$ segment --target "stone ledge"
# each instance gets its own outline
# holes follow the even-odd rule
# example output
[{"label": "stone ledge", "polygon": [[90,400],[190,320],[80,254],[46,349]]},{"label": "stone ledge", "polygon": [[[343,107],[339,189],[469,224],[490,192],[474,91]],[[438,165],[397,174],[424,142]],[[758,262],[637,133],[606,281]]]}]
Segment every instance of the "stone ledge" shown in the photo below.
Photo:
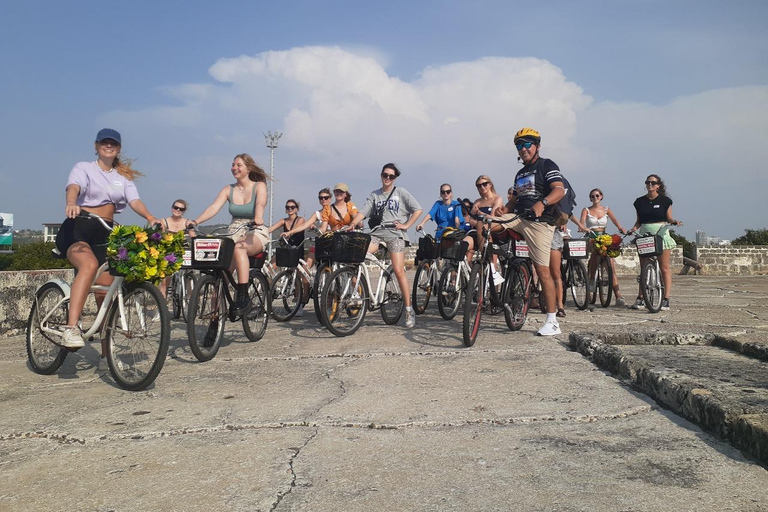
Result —
[{"label": "stone ledge", "polygon": [[[736,375],[724,368],[720,376],[720,365],[712,365],[710,378],[701,378],[702,368],[693,369],[689,372],[684,363],[675,368],[675,361],[665,360],[664,367],[652,363],[653,356],[660,356],[651,352],[649,358],[627,352],[639,347],[645,339],[649,351],[670,349],[670,345],[678,345],[680,350],[703,349],[719,344],[725,344],[729,339],[706,335],[662,335],[658,342],[649,334],[624,336],[632,344],[616,345],[610,343],[622,342],[619,338],[606,342],[594,336],[572,333],[569,337],[569,344],[572,349],[591,359],[599,367],[610,372],[636,389],[648,395],[659,403],[721,438],[727,441],[764,465],[768,466],[768,390],[755,390],[743,385],[733,385],[732,380]],[[753,359],[744,357],[744,362],[750,365],[758,364]],[[687,343],[687,347],[674,341],[674,336]],[[742,357],[726,351],[728,358]],[[730,340],[730,346],[738,348],[737,344]],[[731,370],[734,364],[730,361]]]}]

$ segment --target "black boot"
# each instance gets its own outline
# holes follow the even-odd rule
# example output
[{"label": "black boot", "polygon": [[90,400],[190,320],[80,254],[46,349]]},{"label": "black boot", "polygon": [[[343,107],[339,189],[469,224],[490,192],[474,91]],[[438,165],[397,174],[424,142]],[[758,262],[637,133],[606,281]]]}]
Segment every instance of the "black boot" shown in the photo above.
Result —
[{"label": "black boot", "polygon": [[237,284],[237,294],[235,303],[230,307],[230,316],[242,316],[250,309],[251,301],[248,292],[249,283],[245,283],[243,284]]}]

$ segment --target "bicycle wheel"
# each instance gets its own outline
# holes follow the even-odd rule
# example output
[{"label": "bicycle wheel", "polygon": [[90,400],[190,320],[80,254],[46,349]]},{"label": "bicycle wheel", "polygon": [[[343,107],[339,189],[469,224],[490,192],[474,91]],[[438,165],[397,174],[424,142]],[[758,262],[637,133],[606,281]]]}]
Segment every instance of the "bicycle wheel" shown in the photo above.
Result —
[{"label": "bicycle wheel", "polygon": [[263,338],[269,321],[269,313],[268,315],[269,304],[268,299],[270,286],[264,274],[257,270],[251,270],[251,277],[249,285],[249,292],[251,299],[251,308],[242,318],[244,332],[246,336],[250,341],[255,342]]},{"label": "bicycle wheel", "polygon": [[613,273],[610,258],[605,257],[601,258],[597,272],[597,287],[602,307],[608,307],[610,304],[612,296],[612,289]]},{"label": "bicycle wheel", "polygon": [[510,265],[508,277],[505,283],[503,300],[505,321],[509,329],[515,331],[520,330],[525,323],[530,302],[530,273],[527,266],[523,262],[514,262]]},{"label": "bicycle wheel", "polygon": [[134,391],[141,390],[152,384],[163,367],[167,354],[170,335],[170,320],[166,302],[157,288],[149,282],[142,282],[125,285],[122,312],[118,301],[114,301],[108,316],[106,336],[107,352],[106,356],[110,372],[116,383],[123,389]]},{"label": "bicycle wheel", "polygon": [[663,294],[663,287],[659,270],[655,262],[649,261],[642,267],[640,280],[641,284],[641,291],[646,308],[653,313],[660,311]]},{"label": "bicycle wheel", "polygon": [[412,299],[412,304],[415,312],[418,316],[424,313],[429,302],[432,294],[433,279],[432,275],[434,271],[434,261],[430,260],[420,261],[413,281]]},{"label": "bicycle wheel", "polygon": [[324,317],[323,322],[330,332],[337,336],[347,336],[355,333],[364,320],[367,310],[367,304],[370,299],[368,286],[363,273],[358,271],[357,267],[344,266],[338,269],[331,274],[321,294],[321,313]]},{"label": "bicycle wheel", "polygon": [[171,281],[166,291],[166,295],[171,305],[170,310],[172,319],[176,319],[180,318],[182,310],[181,293],[182,293],[180,279],[177,272],[173,274]]},{"label": "bicycle wheel", "polygon": [[184,271],[180,279],[182,288],[179,293],[181,309],[181,316],[186,323],[189,309],[189,302],[197,281],[195,274],[191,271]]},{"label": "bicycle wheel", "polygon": [[436,290],[438,310],[442,318],[449,321],[455,317],[460,307],[462,294],[466,284],[464,276],[460,271],[458,266],[454,264],[447,264],[441,273]]},{"label": "bicycle wheel", "polygon": [[224,288],[225,284],[224,279],[219,275],[204,274],[199,278],[191,296],[187,324],[187,331],[191,350],[199,361],[208,361],[216,355],[221,343],[227,314],[225,292]]},{"label": "bicycle wheel", "polygon": [[389,265],[386,271],[382,277],[385,281],[384,286],[384,297],[379,305],[382,318],[387,325],[393,325],[397,323],[401,317],[404,310],[404,305],[403,294],[395,275],[393,266]]},{"label": "bicycle wheel", "polygon": [[574,302],[578,309],[582,310],[586,309],[588,304],[587,281],[587,271],[584,263],[580,260],[569,260],[568,277],[570,284],[570,289]]},{"label": "bicycle wheel", "polygon": [[312,289],[313,300],[313,304],[316,316],[321,325],[324,325],[325,317],[321,312],[321,295],[333,271],[330,265],[326,263],[319,263],[318,261]]},{"label": "bicycle wheel", "polygon": [[465,297],[464,302],[463,329],[463,342],[465,346],[470,347],[474,345],[478,334],[485,300],[486,284],[484,273],[484,265],[481,263],[475,263],[471,270]]},{"label": "bicycle wheel", "polygon": [[26,348],[30,365],[33,371],[39,374],[49,375],[57,371],[66,357],[68,351],[56,343],[56,335],[46,332],[45,329],[52,329],[58,331],[68,323],[68,302],[63,302],[65,295],[63,290],[57,283],[48,282],[38,289],[27,321]]},{"label": "bicycle wheel", "polygon": [[269,288],[269,298],[267,302],[270,312],[274,319],[280,322],[290,320],[296,314],[302,303],[302,294],[303,288],[300,274],[296,268],[282,270],[274,277]]}]

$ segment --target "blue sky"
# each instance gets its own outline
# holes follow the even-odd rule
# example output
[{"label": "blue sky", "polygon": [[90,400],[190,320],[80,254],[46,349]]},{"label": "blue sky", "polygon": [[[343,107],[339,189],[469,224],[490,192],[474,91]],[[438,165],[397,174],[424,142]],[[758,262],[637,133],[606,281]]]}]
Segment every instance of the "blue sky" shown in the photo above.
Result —
[{"label": "blue sky", "polygon": [[[304,214],[314,210],[318,188],[346,181],[359,201],[378,184],[376,177],[383,163],[395,160],[405,172],[398,186],[407,187],[427,209],[437,197],[438,184],[449,180],[459,195],[475,196],[474,178],[489,173],[500,192],[510,185],[517,165],[510,137],[519,126],[535,125],[544,135],[542,153],[556,160],[576,189],[583,207],[590,188],[599,186],[624,225],[633,223],[632,200],[642,194],[645,175],[655,171],[667,181],[676,216],[686,222],[681,232],[691,239],[696,229],[729,238],[768,224],[763,196],[767,180],[762,167],[768,156],[768,3],[757,1],[705,1],[459,2],[441,1],[364,3],[348,1],[256,2],[45,2],[6,0],[0,9],[1,114],[0,211],[14,213],[16,227],[34,227],[63,219],[65,177],[76,161],[93,159],[92,140],[97,130],[107,125],[123,132],[124,151],[146,175],[137,183],[142,197],[155,215],[164,217],[176,196],[190,200],[192,214],[200,213],[229,179],[232,156],[247,151],[266,167],[270,160],[261,133],[271,129],[285,132],[276,156],[275,220],[288,196],[300,200]],[[741,207],[736,216],[723,214],[723,203],[736,199]],[[133,213],[121,214],[123,223],[139,221]]]}]

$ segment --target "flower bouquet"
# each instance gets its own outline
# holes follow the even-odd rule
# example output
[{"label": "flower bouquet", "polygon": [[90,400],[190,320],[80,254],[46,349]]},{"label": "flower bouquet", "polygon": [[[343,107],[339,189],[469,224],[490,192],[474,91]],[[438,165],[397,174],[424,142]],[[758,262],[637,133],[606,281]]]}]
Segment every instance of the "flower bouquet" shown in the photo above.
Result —
[{"label": "flower bouquet", "polygon": [[167,233],[155,228],[142,228],[138,226],[115,226],[108,238],[106,251],[111,270],[125,277],[126,282],[148,281],[156,284],[181,268],[183,262],[184,246],[183,248],[184,232]]},{"label": "flower bouquet", "polygon": [[593,238],[592,242],[595,249],[601,256],[607,256],[611,258],[615,258],[621,254],[620,248],[622,240],[621,236],[617,235],[600,234]]}]

